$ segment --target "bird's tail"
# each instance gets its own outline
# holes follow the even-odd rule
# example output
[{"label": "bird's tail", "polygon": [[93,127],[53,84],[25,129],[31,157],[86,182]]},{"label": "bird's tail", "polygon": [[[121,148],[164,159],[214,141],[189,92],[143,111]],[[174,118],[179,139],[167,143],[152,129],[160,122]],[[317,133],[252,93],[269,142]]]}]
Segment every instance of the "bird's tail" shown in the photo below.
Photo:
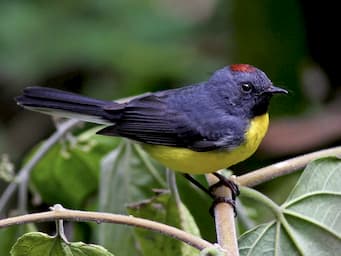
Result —
[{"label": "bird's tail", "polygon": [[29,87],[24,89],[23,94],[15,99],[18,105],[19,105],[32,110],[48,114],[77,119],[89,122],[103,124],[113,124],[119,118],[120,112],[119,110],[122,109],[122,104],[109,101],[105,101],[91,98],[68,92],[51,88],[39,87]]}]

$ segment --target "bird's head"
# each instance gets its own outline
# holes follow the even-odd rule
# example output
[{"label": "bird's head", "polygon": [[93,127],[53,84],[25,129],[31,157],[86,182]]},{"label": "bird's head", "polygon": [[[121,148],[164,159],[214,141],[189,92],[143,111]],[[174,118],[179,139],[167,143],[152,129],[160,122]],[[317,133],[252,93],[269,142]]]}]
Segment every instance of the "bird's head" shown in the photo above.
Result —
[{"label": "bird's head", "polygon": [[212,91],[221,103],[231,106],[235,106],[226,108],[229,111],[238,111],[238,113],[242,113],[246,116],[251,117],[261,115],[267,112],[268,106],[271,98],[273,94],[287,94],[288,92],[284,89],[274,86],[271,81],[264,72],[257,68],[248,64],[234,64],[216,71],[207,82],[212,85]]}]

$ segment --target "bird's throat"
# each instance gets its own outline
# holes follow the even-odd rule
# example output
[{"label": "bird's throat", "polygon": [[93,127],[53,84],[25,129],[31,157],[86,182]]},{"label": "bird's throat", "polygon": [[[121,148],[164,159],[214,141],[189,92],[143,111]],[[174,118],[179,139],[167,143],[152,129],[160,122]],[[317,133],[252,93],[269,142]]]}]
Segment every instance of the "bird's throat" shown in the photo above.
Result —
[{"label": "bird's throat", "polygon": [[251,112],[252,117],[255,117],[264,115],[268,112],[268,108],[270,103],[271,95],[267,94],[264,95],[263,94],[258,103],[252,108]]}]

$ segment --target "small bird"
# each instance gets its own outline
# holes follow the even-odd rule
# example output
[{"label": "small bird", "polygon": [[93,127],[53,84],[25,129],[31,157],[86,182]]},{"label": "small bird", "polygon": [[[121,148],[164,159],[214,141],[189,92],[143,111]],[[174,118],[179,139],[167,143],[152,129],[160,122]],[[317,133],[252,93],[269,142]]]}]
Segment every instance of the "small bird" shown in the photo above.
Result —
[{"label": "small bird", "polygon": [[218,70],[206,81],[180,88],[144,94],[124,103],[95,99],[64,91],[41,87],[31,87],[25,88],[22,95],[16,98],[18,104],[28,109],[53,115],[79,119],[85,121],[108,125],[97,134],[124,137],[140,143],[146,152],[170,169],[188,174],[198,174],[211,173],[221,169],[229,167],[248,158],[255,152],[267,131],[269,122],[268,111],[269,102],[273,94],[286,94],[287,90],[274,86],[263,71],[249,64],[234,64]]}]

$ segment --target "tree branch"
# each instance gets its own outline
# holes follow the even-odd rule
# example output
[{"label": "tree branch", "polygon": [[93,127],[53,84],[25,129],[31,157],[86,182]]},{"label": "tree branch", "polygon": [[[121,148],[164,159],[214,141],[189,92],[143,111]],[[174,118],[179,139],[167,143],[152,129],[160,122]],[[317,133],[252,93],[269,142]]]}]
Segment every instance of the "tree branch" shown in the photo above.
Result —
[{"label": "tree branch", "polygon": [[[233,207],[229,204],[225,203],[218,203],[214,208],[214,214],[216,230],[217,237],[217,241],[220,247],[225,251],[226,255],[231,256],[238,256],[239,254],[235,224],[235,220],[234,211]],[[216,198],[217,197],[232,198],[231,190],[227,186],[222,185],[212,192]],[[206,177],[209,186],[211,186],[219,181],[217,177],[211,174],[207,174]]]},{"label": "tree branch", "polygon": [[67,121],[66,121],[60,125],[60,126],[47,140],[43,142],[41,146],[33,156],[21,169],[16,176],[15,181],[10,184],[5,190],[2,195],[0,199],[0,213],[4,210],[6,205],[8,201],[16,190],[18,186],[20,186],[19,203],[19,209],[22,213],[26,208],[27,188],[28,180],[31,172],[34,167],[40,160],[49,150],[50,148],[58,142],[61,137],[79,123],[79,121],[72,119]]},{"label": "tree branch", "polygon": [[248,173],[235,178],[236,183],[240,185],[245,186],[252,187],[265,182],[273,179],[277,177],[292,173],[303,168],[310,162],[319,158],[331,156],[341,157],[341,146],[310,153],[300,156],[271,165]]},{"label": "tree branch", "polygon": [[56,221],[62,219],[72,221],[92,221],[98,223],[110,223],[123,224],[147,229],[158,232],[182,241],[200,250],[208,247],[212,247],[214,245],[207,241],[193,235],[171,226],[164,224],[141,218],[116,214],[98,212],[84,211],[72,210],[66,209],[59,205],[56,205],[50,209],[53,211],[40,213],[28,214],[9,218],[0,220],[0,228],[20,224],[36,222]]}]

